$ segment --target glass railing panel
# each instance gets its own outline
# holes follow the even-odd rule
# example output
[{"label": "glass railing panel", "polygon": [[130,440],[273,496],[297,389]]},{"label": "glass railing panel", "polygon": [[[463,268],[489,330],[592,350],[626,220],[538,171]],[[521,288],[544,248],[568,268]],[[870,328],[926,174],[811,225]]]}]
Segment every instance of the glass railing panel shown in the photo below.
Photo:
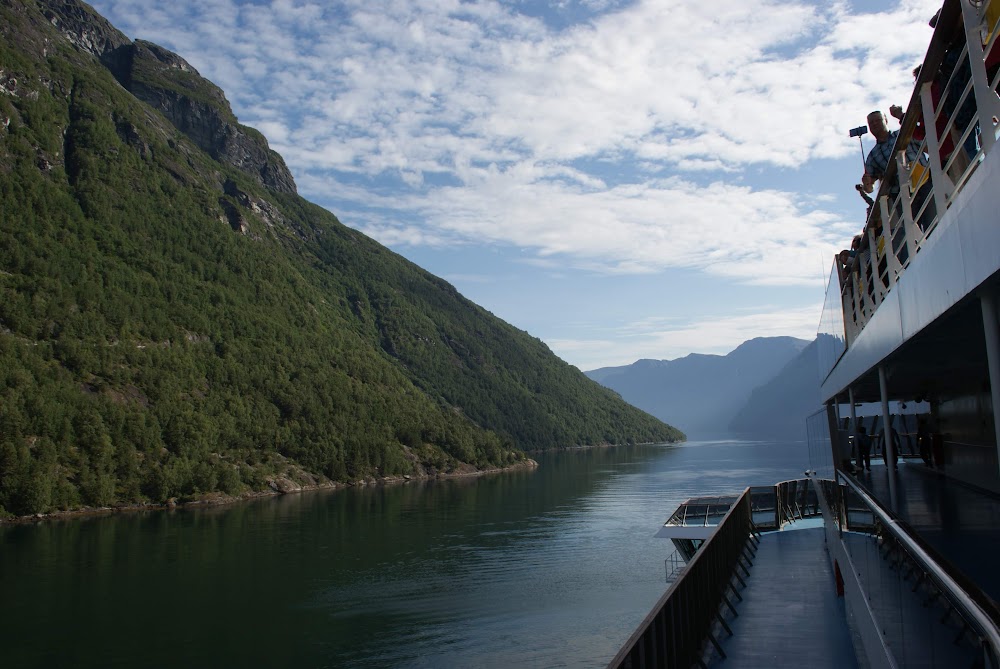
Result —
[{"label": "glass railing panel", "polygon": [[[842,289],[839,271],[836,262],[831,269],[817,340],[819,362],[821,378],[825,378],[834,367],[846,349],[847,345],[844,316],[845,312],[841,295]],[[845,286],[853,286],[853,281],[847,281]]]},{"label": "glass railing panel", "polygon": [[[937,622],[944,612],[940,609],[929,610],[924,604],[929,595],[918,583],[919,573],[912,570],[881,524],[857,497],[847,490],[846,499],[848,526],[842,536],[853,567],[858,577],[867,605],[871,609],[881,635],[899,666],[924,666],[929,656],[935,659],[926,666],[973,666],[974,652],[952,644],[953,630],[945,623]],[[964,656],[957,665],[954,659]]]},{"label": "glass railing panel", "polygon": [[807,417],[806,422],[809,466],[820,478],[832,478],[834,474],[834,459],[830,436],[830,428],[827,410],[823,408]]},{"label": "glass railing panel", "polygon": [[778,525],[777,516],[777,500],[773,486],[750,487],[751,518],[754,524],[760,531],[777,529]]},{"label": "glass railing panel", "polygon": [[841,537],[867,603],[871,610],[883,639],[899,666],[996,666],[991,644],[997,644],[996,629],[985,617],[971,617],[959,602],[966,597],[953,583],[949,586],[947,575],[910,540],[905,540],[901,528],[882,511],[877,510],[851,486],[842,485],[834,498],[841,509],[836,514],[847,520],[842,527]]}]

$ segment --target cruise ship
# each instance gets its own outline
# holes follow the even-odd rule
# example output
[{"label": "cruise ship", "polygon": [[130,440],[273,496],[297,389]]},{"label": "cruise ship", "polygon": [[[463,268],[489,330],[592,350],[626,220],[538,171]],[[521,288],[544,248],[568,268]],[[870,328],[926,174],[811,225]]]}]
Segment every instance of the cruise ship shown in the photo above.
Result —
[{"label": "cruise ship", "polygon": [[[931,21],[934,30],[885,173],[872,197],[859,190],[869,203],[868,216],[852,248],[833,259],[819,333],[822,407],[808,420],[809,467],[801,480],[745,490],[730,497],[688,500],[659,530],[676,545],[684,566],[608,667],[1000,667],[1000,420],[1000,214],[1000,0],[947,0]],[[869,466],[862,457],[863,431],[877,442]]]}]

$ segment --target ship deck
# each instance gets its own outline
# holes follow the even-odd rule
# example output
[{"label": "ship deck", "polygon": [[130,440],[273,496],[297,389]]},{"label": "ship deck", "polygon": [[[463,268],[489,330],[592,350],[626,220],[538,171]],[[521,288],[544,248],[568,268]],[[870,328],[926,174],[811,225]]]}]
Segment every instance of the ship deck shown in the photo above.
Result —
[{"label": "ship deck", "polygon": [[713,656],[712,667],[806,667],[848,669],[858,666],[844,612],[844,599],[837,596],[835,581],[825,547],[823,528],[811,528],[763,533],[745,590],[740,591],[743,602],[733,602],[739,617],[734,617],[723,607],[732,637],[723,632],[717,637],[727,657]]},{"label": "ship deck", "polygon": [[[851,633],[845,614],[845,599],[838,597],[822,527],[764,533],[739,603],[729,594],[738,615],[734,617],[724,605],[722,610],[733,635],[717,629],[717,638],[727,658],[713,652],[711,667],[858,667]],[[942,565],[958,579],[975,583],[988,597],[1000,602],[1000,570],[996,569],[996,555],[1000,554],[1000,495],[944,476],[941,472],[915,462],[900,462],[894,496],[890,495],[887,468],[875,463],[871,472],[859,474],[855,479],[882,505],[910,527],[937,554]],[[882,622],[886,642],[895,649],[903,666],[971,666],[976,654],[968,642],[955,643],[956,630],[952,624],[943,624],[940,608],[927,605],[926,594],[908,586],[902,589],[890,560],[877,559],[866,563],[863,569],[876,571],[869,574],[869,604]],[[846,532],[843,539],[862,553],[869,537]]]}]

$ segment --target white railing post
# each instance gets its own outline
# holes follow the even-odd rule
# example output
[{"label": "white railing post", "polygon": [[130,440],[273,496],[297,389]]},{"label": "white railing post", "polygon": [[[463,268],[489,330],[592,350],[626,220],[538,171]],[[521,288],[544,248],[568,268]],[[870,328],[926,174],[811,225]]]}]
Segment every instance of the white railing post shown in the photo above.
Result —
[{"label": "white railing post", "polygon": [[[907,197],[903,197],[903,221],[906,249],[907,247],[907,263],[912,262],[916,252],[916,244],[918,229],[913,217],[913,204],[916,191],[910,192],[913,187],[911,175],[912,170],[919,161],[919,156],[907,167],[904,160],[904,150],[896,153],[897,171],[902,182],[902,176],[906,175],[906,184],[901,184],[901,194],[905,192]],[[902,271],[901,263],[897,263],[900,267],[899,271]],[[927,208],[926,200],[923,204]],[[919,185],[916,190],[919,191]]]},{"label": "white railing post", "polygon": [[995,128],[1000,118],[1000,99],[990,87],[985,67],[985,58],[980,30],[984,19],[980,16],[977,8],[966,2],[961,2],[961,6],[966,34],[973,86],[981,132],[980,141],[983,152],[987,154],[996,142]]},{"label": "white railing post", "polygon": [[856,304],[858,319],[858,331],[862,330],[873,309],[873,305],[867,297],[867,293],[865,285],[864,268],[862,264],[862,259],[859,254],[858,267],[858,272],[855,276]]},{"label": "white railing post", "polygon": [[[886,257],[886,278],[888,285],[887,287],[879,274],[879,288],[883,295],[895,285],[895,268],[892,260],[896,259],[892,251],[892,242],[889,203],[889,196],[882,196],[879,201],[881,217],[881,237],[883,244],[881,255]],[[878,272],[878,261],[875,266],[875,271]],[[881,297],[880,295],[879,305],[881,302]],[[877,245],[874,249],[878,250]],[[881,257],[876,260],[880,261]],[[894,264],[898,265],[898,261]]]},{"label": "white railing post", "polygon": [[876,298],[876,282],[880,282],[878,275],[878,256],[877,239],[870,222],[865,232],[868,239],[869,250],[868,259],[868,269],[870,273],[866,273],[866,278],[870,277],[868,284],[868,293],[873,303],[873,305],[876,309],[880,300]]},{"label": "white railing post", "polygon": [[862,305],[859,289],[858,273],[860,270],[861,259],[859,254],[855,260],[854,270],[850,275],[849,280],[851,284],[851,293],[850,295],[852,312],[851,317],[851,321],[854,325],[855,329],[855,336],[860,329],[860,324],[863,318]]},{"label": "white railing post", "polygon": [[855,325],[854,321],[855,315],[854,309],[853,280],[852,274],[850,272],[841,286],[841,307],[843,316],[845,333],[845,341],[848,348],[853,343],[855,334]]},{"label": "white railing post", "polygon": [[926,83],[921,86],[920,95],[927,148],[929,156],[932,185],[932,193],[936,209],[935,219],[940,218],[947,209],[947,205],[955,187],[951,179],[944,171],[940,157],[941,139],[937,135],[936,113],[932,96],[930,83]]}]

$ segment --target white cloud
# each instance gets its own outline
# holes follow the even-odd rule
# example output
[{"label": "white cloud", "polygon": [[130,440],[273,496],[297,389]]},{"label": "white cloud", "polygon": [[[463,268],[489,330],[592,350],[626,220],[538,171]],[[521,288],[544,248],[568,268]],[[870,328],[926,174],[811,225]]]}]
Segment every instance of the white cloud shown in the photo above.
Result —
[{"label": "white cloud", "polygon": [[[432,199],[415,198],[411,205],[431,227],[461,239],[474,239],[535,249],[542,257],[562,256],[562,263],[608,272],[652,272],[668,267],[695,267],[710,273],[751,282],[819,284],[818,258],[825,257],[829,248],[851,232],[857,223],[840,221],[826,213],[801,206],[796,197],[780,191],[754,191],[747,187],[719,182],[703,187],[678,178],[643,184],[588,190],[556,181],[527,183],[516,167],[503,173],[487,169],[477,174],[475,185],[437,189]],[[519,166],[522,171],[530,171],[533,166]]]},{"label": "white cloud", "polygon": [[[797,167],[857,151],[845,133],[870,108],[908,100],[911,64],[919,61],[930,33],[925,23],[938,4],[933,0],[903,0],[896,9],[876,16],[850,14],[846,3],[764,0],[725,3],[646,0],[598,14],[562,30],[549,29],[540,18],[517,14],[517,6],[485,0],[392,0],[375,4],[354,0],[325,4],[281,0],[265,5],[226,0],[179,0],[153,7],[137,0],[99,0],[95,6],[137,37],[152,39],[176,50],[226,90],[243,122],[260,127],[291,167],[305,196],[337,209],[347,221],[391,244],[505,243],[532,249],[541,257],[599,271],[647,272],[671,266],[692,267],[745,282],[815,283],[817,258],[829,253],[858,226],[782,190],[781,181],[752,189],[741,180],[749,167]],[[615,4],[588,3],[600,11]]]}]

